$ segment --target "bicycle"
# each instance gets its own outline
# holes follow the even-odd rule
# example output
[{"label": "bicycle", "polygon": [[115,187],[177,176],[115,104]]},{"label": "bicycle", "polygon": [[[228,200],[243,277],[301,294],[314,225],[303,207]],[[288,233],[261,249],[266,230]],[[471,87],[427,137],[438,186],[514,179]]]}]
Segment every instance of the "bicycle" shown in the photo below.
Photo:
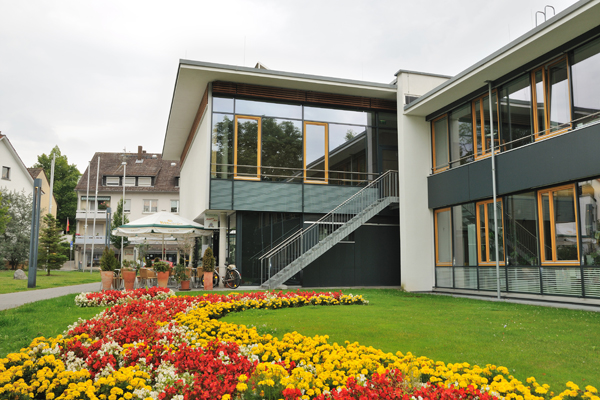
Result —
[{"label": "bicycle", "polygon": [[[224,286],[231,289],[235,289],[240,286],[241,280],[241,276],[239,272],[234,264],[231,264],[226,267],[226,273],[223,282]],[[215,267],[215,271],[213,273],[213,287],[217,287],[219,282],[220,277]],[[204,284],[204,278],[203,274],[200,278],[200,285],[203,286]]]}]

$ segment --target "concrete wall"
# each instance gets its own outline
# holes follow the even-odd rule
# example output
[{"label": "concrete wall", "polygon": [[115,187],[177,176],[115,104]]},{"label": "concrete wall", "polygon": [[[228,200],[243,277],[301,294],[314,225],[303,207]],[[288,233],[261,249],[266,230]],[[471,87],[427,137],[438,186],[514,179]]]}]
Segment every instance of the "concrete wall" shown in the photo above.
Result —
[{"label": "concrete wall", "polygon": [[430,291],[434,285],[434,245],[433,216],[432,212],[428,207],[427,177],[430,173],[431,163],[431,146],[429,124],[423,117],[411,117],[403,114],[404,94],[420,95],[425,93],[446,80],[442,78],[401,72],[398,76],[398,128],[400,211],[400,270],[401,283],[407,291]]},{"label": "concrete wall", "polygon": [[211,153],[211,135],[212,95],[209,94],[208,104],[187,155],[181,166],[180,181],[180,214],[184,217],[192,220],[198,218],[209,206],[210,171]]},{"label": "concrete wall", "polygon": [[10,191],[20,191],[24,190],[26,194],[31,194],[33,190],[33,180],[25,167],[8,143],[6,138],[0,140],[0,174],[3,166],[10,167],[10,179],[1,179],[1,174],[0,177],[0,188]]}]

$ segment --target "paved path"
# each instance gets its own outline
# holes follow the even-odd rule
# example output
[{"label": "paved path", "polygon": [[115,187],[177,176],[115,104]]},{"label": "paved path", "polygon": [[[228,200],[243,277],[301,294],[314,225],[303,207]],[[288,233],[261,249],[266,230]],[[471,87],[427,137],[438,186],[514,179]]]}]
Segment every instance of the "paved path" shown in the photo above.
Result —
[{"label": "paved path", "polygon": [[45,289],[31,290],[20,292],[4,294],[0,294],[0,310],[3,310],[20,306],[27,303],[58,297],[69,294],[85,292],[98,291],[101,282],[96,283],[93,283]]}]

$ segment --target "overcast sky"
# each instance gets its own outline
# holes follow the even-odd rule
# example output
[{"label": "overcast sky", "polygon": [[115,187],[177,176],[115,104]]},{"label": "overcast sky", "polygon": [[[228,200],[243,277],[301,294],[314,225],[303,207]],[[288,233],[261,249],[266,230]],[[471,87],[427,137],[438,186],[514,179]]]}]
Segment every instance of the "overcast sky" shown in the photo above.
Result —
[{"label": "overcast sky", "polygon": [[[454,75],[536,26],[534,13],[549,4],[548,0],[344,0],[166,1],[85,1],[36,1],[0,0],[0,131],[7,136],[28,168],[35,163],[39,154],[48,153],[56,144],[83,173],[94,152],[136,151],[139,144],[149,152],[161,152],[179,58],[253,67],[259,60],[271,69],[377,82],[390,83],[399,69]],[[552,0],[557,13],[574,4],[575,0]]]}]

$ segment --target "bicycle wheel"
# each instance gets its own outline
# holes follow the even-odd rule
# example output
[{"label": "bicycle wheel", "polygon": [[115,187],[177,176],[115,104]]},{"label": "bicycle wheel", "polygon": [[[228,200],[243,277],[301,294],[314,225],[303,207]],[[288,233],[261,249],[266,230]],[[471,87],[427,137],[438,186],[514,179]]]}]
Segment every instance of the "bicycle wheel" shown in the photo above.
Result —
[{"label": "bicycle wheel", "polygon": [[238,288],[241,282],[241,277],[238,271],[236,270],[228,270],[224,281],[225,286],[232,289]]},{"label": "bicycle wheel", "polygon": [[213,286],[214,288],[218,287],[219,280],[220,278],[216,270],[216,268],[213,274]]}]

